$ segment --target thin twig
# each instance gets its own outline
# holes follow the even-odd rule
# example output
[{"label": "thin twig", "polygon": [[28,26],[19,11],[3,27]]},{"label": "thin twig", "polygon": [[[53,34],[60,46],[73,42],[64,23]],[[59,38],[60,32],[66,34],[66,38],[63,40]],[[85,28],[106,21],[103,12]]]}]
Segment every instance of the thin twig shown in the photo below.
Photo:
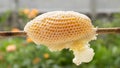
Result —
[{"label": "thin twig", "polygon": [[118,27],[114,28],[98,28],[96,32],[98,34],[107,34],[116,33],[120,33],[120,27],[116,28]]},{"label": "thin twig", "polygon": [[26,36],[27,35],[26,32],[22,31],[17,32],[5,31],[0,31],[0,37],[4,37],[15,36]]},{"label": "thin twig", "polygon": [[[120,28],[97,28],[96,34],[107,34],[116,33],[120,33]],[[0,31],[0,37],[4,37],[15,36],[27,36],[27,33],[23,31],[16,32],[6,31]]]}]

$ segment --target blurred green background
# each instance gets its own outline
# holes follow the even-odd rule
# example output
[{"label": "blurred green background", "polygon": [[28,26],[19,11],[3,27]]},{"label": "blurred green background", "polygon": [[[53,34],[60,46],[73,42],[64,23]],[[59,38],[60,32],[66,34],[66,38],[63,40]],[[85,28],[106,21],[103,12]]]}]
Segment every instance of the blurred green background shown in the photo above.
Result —
[{"label": "blurred green background", "polygon": [[[33,41],[29,38],[23,37],[17,37],[1,38],[0,41],[0,68],[80,68],[78,67],[83,68],[120,68],[120,35],[118,34],[109,34],[107,35],[99,35],[97,40],[90,42],[91,46],[95,51],[95,56],[93,60],[89,63],[84,63],[79,66],[76,66],[76,65],[72,63],[73,55],[70,51],[65,49],[60,52],[51,52],[46,48],[48,47],[42,46],[38,46],[32,42]],[[101,27],[120,27],[119,22],[120,24],[120,13],[115,13],[117,14],[113,14],[113,19],[110,21],[106,21],[99,19],[94,20],[94,26]],[[3,25],[8,22],[8,18],[9,18],[11,13],[12,12],[8,11],[6,12],[0,16],[0,25],[5,27],[2,27],[3,30],[19,31],[20,29],[18,26],[14,27],[14,28],[9,25]],[[32,18],[28,18],[28,16],[23,13],[20,12],[19,16],[22,21],[26,22],[30,20]],[[36,11],[37,11],[37,9],[33,9]],[[23,28],[23,26],[21,26],[19,27]],[[26,11],[26,10],[27,9],[23,10]],[[27,23],[22,23],[25,24]]]},{"label": "blurred green background", "polygon": [[[60,52],[50,52],[47,47],[43,46],[39,46],[34,43],[29,37],[10,37],[0,38],[0,68],[120,68],[120,34],[108,34],[106,35],[99,35],[96,40],[90,42],[92,48],[94,49],[95,53],[94,59],[89,63],[84,63],[79,66],[77,66],[74,64],[73,64],[72,60],[74,56],[73,57],[72,51],[65,49]],[[3,31],[18,31],[23,30],[24,27],[26,23],[38,15],[42,14],[38,9],[32,8],[34,9],[22,9],[16,12],[14,12],[10,10],[8,10],[0,14],[0,30]],[[120,12],[116,12],[118,13],[113,13],[109,15],[105,14],[99,14],[95,16],[94,17],[94,13],[92,17],[91,15],[86,13],[93,21],[93,25],[96,27],[120,27]]]}]

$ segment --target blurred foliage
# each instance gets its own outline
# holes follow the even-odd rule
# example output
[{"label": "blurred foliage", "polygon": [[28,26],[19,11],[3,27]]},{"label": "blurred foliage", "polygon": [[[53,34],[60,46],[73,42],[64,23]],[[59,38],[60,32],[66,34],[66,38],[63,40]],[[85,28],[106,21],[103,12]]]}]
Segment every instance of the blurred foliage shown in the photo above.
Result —
[{"label": "blurred foliage", "polygon": [[[32,42],[30,43],[24,40],[26,38],[6,38],[8,39],[4,39],[0,40],[0,58],[1,56],[0,61],[0,68],[61,68],[62,66],[71,67],[72,64],[73,66],[72,59],[73,57],[72,52],[67,51],[69,50],[64,50],[60,52],[51,52],[46,48],[48,47],[36,45]],[[16,50],[12,51],[8,51],[6,48],[11,45],[14,45],[12,44],[16,45],[17,49],[16,47]]]},{"label": "blurred foliage", "polygon": [[6,12],[0,15],[0,23],[3,23],[7,21],[9,17],[11,12],[10,11],[6,11]]},{"label": "blurred foliage", "polygon": [[37,9],[30,9],[32,10],[28,9],[22,9],[18,11],[18,13],[13,12],[11,11],[7,11],[0,14],[0,30],[11,30],[12,28],[16,28],[23,29],[26,23],[30,21],[32,19],[36,17],[40,12],[39,13]]},{"label": "blurred foliage", "polygon": [[[72,51],[67,50],[65,49],[60,52],[51,52],[44,46],[40,46],[33,43],[32,40],[27,37],[28,38],[23,38],[19,37],[15,38],[16,37],[10,38],[4,38],[0,39],[0,68],[120,68],[120,35],[118,34],[109,34],[107,35],[99,35],[97,40],[90,42],[92,48],[94,48],[95,54],[94,59],[89,63],[84,63],[79,66],[77,66],[74,64],[73,64],[72,60],[74,56],[73,57]],[[120,13],[118,13],[113,15],[113,19],[110,21],[105,21],[98,19],[94,22],[94,25],[97,27],[120,27]],[[27,16],[21,13],[20,14],[20,18],[25,22],[29,20]],[[5,14],[3,17],[5,16],[5,19],[0,18],[0,23],[1,21],[5,21],[7,20],[7,16]],[[24,10],[25,13],[29,12],[29,10],[25,9],[27,10]]]},{"label": "blurred foliage", "polygon": [[11,14],[11,11],[7,11],[5,12],[0,14],[0,30],[8,28],[9,27],[5,27],[3,26],[7,24],[5,23],[7,23],[9,18]]}]

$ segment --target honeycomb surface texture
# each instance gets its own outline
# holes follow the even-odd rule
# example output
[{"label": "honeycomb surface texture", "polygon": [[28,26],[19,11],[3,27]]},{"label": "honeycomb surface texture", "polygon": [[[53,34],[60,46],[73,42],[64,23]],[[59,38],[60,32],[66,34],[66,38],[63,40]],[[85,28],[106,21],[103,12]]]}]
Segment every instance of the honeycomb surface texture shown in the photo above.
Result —
[{"label": "honeycomb surface texture", "polygon": [[51,51],[59,51],[65,48],[70,48],[68,49],[73,50],[73,53],[75,56],[73,60],[73,62],[77,65],[81,64],[83,62],[87,62],[91,61],[94,55],[94,52],[92,48],[90,48],[90,46],[88,42],[95,39],[96,37],[96,30],[95,30],[93,25],[92,25],[91,21],[86,15],[78,13],[79,12],[69,11],[51,11],[53,12],[48,12],[41,15],[40,15],[34,19],[27,23],[24,29],[24,30],[31,39],[37,44],[43,44],[48,47]]}]

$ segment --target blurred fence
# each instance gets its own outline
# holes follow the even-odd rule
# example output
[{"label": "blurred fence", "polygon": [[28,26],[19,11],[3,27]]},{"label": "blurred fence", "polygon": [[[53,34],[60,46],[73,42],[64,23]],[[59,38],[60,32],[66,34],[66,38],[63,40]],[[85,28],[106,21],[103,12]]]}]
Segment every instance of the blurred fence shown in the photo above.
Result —
[{"label": "blurred fence", "polygon": [[[105,12],[109,13],[114,12],[119,12],[120,10],[120,0],[0,0],[0,12],[3,12],[7,10],[14,10],[16,6],[15,3],[15,1],[18,1],[18,5],[19,9],[24,8],[35,8],[39,9],[39,10],[44,12],[48,11],[59,10],[72,10],[80,12],[84,12],[85,13],[90,12],[88,13],[92,12],[93,9],[91,8],[94,7],[97,13],[101,13]],[[95,4],[96,5],[91,5],[91,4]]]}]

